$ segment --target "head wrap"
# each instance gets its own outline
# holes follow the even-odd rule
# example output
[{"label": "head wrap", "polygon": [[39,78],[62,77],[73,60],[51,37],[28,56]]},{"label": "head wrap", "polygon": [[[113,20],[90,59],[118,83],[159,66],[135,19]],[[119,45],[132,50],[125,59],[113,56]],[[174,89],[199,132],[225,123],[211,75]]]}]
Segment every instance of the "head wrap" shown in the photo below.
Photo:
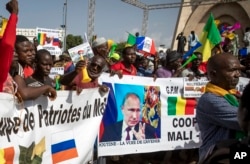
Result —
[{"label": "head wrap", "polygon": [[92,48],[94,48],[103,44],[108,41],[103,37],[101,37],[96,39],[95,39],[92,44]]}]

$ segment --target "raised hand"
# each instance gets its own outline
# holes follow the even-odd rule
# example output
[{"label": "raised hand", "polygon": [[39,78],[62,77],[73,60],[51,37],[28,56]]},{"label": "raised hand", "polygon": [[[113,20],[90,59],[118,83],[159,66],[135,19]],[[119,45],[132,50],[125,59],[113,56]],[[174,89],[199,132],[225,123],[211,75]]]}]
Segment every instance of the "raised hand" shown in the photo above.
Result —
[{"label": "raised hand", "polygon": [[81,72],[83,68],[87,66],[87,62],[89,61],[86,60],[81,60],[77,62],[76,65],[75,69],[77,73]]},{"label": "raised hand", "polygon": [[6,5],[6,11],[7,9],[10,14],[13,13],[18,14],[19,8],[18,9],[18,4],[17,0],[10,0]]},{"label": "raised hand", "polygon": [[135,130],[132,130],[132,131],[135,136],[137,140],[142,140],[146,138],[145,133],[145,123],[140,122],[139,125],[139,129],[137,133]]}]

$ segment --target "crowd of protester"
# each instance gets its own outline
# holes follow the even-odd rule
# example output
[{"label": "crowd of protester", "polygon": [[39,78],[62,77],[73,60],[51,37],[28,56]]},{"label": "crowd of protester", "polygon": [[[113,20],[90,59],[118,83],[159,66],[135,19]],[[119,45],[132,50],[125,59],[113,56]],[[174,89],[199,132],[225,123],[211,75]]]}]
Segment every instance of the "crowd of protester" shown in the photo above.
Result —
[{"label": "crowd of protester", "polygon": [[[239,49],[239,38],[230,41],[222,47],[218,45],[212,50],[212,56],[206,64],[202,63],[202,53],[198,52],[193,53],[197,57],[184,67],[182,66],[185,61],[183,58],[186,41],[188,44],[188,50],[194,46],[194,42],[198,40],[197,36],[193,30],[187,40],[182,32],[176,39],[180,40],[177,50],[160,51],[150,57],[152,58],[137,55],[137,50],[136,45],[126,46],[120,55],[116,52],[113,56],[109,56],[108,40],[103,37],[96,38],[91,45],[95,56],[89,60],[80,60],[74,65],[67,51],[63,52],[57,61],[54,61],[50,52],[44,49],[37,50],[37,40],[30,41],[28,38],[22,35],[16,35],[16,28],[18,13],[18,4],[17,0],[11,0],[5,5],[10,14],[9,20],[4,34],[0,41],[0,47],[1,51],[0,60],[1,64],[0,81],[0,91],[16,95],[21,102],[27,100],[35,99],[42,95],[48,96],[52,100],[56,99],[57,95],[56,90],[76,90],[79,95],[84,88],[92,88],[99,87],[101,92],[107,92],[109,89],[98,82],[98,78],[104,72],[108,73],[112,76],[117,76],[121,79],[125,75],[151,77],[155,79],[160,78],[183,77],[195,78],[206,77],[210,80],[208,88],[213,88],[200,99],[197,108],[197,115],[198,123],[201,129],[201,135],[203,143],[200,150],[200,161],[205,160],[207,154],[210,146],[223,139],[230,139],[229,133],[233,130],[241,131],[237,118],[237,112],[238,106],[229,104],[223,97],[224,95],[218,94],[212,89],[218,87],[218,90],[228,91],[235,88],[238,77],[250,77],[250,54],[244,55],[240,54],[240,51],[235,51],[235,47]],[[116,156],[119,158],[109,158],[110,162],[119,162],[133,160],[137,161],[145,159],[153,163],[159,163],[165,161],[172,163],[194,163],[198,162],[198,149],[187,151],[172,151],[152,153],[146,157],[142,155],[128,156]],[[52,67],[64,67],[64,74],[58,78],[61,88],[56,88],[55,80],[49,77],[50,71]],[[246,28],[245,34],[243,40],[244,48],[249,49],[250,37],[250,28]],[[86,68],[90,81],[82,83],[82,80],[85,75],[81,71]],[[222,102],[227,105],[223,106],[232,110],[221,111]],[[232,86],[228,81],[233,77],[236,79]],[[207,107],[213,109],[209,115],[207,112]],[[212,111],[217,109],[221,112],[217,115]],[[218,104],[218,96],[221,100]],[[211,128],[214,122],[214,129]],[[225,118],[229,117],[232,121]],[[218,130],[220,126],[222,131]]]}]

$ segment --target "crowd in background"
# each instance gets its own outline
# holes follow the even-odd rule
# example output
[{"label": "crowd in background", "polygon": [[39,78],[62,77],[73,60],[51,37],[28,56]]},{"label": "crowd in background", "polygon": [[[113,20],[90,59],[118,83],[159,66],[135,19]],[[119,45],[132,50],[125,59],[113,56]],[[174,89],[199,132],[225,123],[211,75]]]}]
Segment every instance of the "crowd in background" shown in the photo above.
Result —
[{"label": "crowd in background", "polygon": [[[48,50],[43,49],[37,50],[37,40],[30,41],[28,38],[22,35],[16,35],[16,29],[18,10],[18,4],[16,0],[10,0],[6,7],[10,14],[9,20],[4,34],[0,42],[0,48],[1,52],[0,59],[1,64],[0,81],[0,91],[16,95],[20,102],[27,100],[35,99],[42,95],[48,96],[52,100],[56,99],[57,95],[57,90],[76,90],[79,95],[83,89],[99,87],[101,92],[107,92],[109,88],[99,83],[98,78],[104,72],[108,73],[112,76],[117,76],[121,78],[125,75],[151,77],[157,80],[157,78],[188,77],[192,80],[194,78],[208,77],[207,63],[203,63],[203,53],[194,51],[195,59],[183,67],[183,65],[187,59],[183,59],[187,45],[189,50],[193,48],[199,39],[193,30],[187,38],[181,33],[177,36],[178,44],[177,50],[168,49],[166,52],[160,51],[155,54],[150,56],[151,58],[137,55],[138,50],[136,45],[125,46],[121,54],[115,53],[111,56],[108,55],[110,51],[107,38],[102,37],[96,38],[91,45],[94,53],[94,57],[88,60],[80,60],[74,65],[69,54],[66,50],[60,55],[58,60],[55,60]],[[244,38],[239,38],[236,34],[233,40],[226,39],[224,44],[215,46],[211,51],[213,56],[220,54],[225,56],[230,55],[237,58],[241,66],[239,74],[236,76],[250,78],[250,54],[243,55],[239,48],[244,48],[248,50],[250,46],[250,28],[246,28]],[[167,161],[184,163],[197,162],[196,150],[192,151],[174,151],[153,153],[151,161],[156,163],[162,161]],[[49,77],[50,72],[52,67],[64,67],[64,74],[53,79]],[[113,162],[121,162],[122,157],[113,160]],[[244,45],[240,46],[240,40]],[[210,69],[217,63],[213,63]],[[83,69],[87,69],[84,74]],[[137,156],[138,160],[143,160]],[[88,80],[84,81],[85,77]]]}]

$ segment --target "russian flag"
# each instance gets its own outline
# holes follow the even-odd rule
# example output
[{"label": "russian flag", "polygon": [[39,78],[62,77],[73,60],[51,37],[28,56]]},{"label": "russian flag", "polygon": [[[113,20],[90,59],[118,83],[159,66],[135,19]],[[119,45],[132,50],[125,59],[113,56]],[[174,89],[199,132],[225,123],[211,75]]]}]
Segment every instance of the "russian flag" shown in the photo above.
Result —
[{"label": "russian flag", "polygon": [[118,114],[116,108],[117,108],[116,105],[116,100],[113,87],[111,83],[105,83],[104,81],[103,85],[104,84],[110,88],[109,97],[108,95],[108,100],[105,111],[104,112],[102,120],[99,131],[99,141],[101,140],[104,132],[105,127],[111,124],[114,124],[117,120]]},{"label": "russian flag", "polygon": [[53,46],[59,46],[60,43],[58,38],[53,38]]},{"label": "russian flag", "polygon": [[136,39],[137,49],[140,50],[150,53],[150,54],[155,55],[156,51],[154,40],[148,37],[147,37],[141,36],[143,37],[137,37]]},{"label": "russian flag", "polygon": [[0,149],[0,163],[9,164],[13,164],[14,156],[15,152],[14,151],[14,147],[10,147],[6,148]]},{"label": "russian flag", "polygon": [[68,160],[74,158],[78,157],[78,153],[76,147],[75,141],[74,138],[73,131],[69,130],[70,131],[65,131],[53,134],[52,137],[52,143],[51,148],[52,158],[53,164]]}]

